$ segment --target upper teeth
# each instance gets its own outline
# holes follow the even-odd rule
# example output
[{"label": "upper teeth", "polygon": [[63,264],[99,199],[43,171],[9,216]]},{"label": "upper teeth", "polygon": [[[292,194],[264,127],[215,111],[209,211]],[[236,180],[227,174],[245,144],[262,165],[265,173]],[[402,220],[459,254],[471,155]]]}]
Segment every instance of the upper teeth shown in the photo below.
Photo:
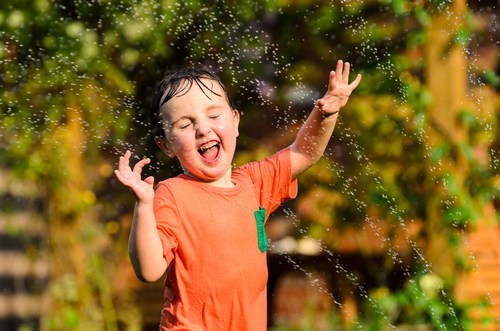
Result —
[{"label": "upper teeth", "polygon": [[201,152],[202,151],[205,151],[219,144],[215,142],[214,142],[212,143],[211,143],[207,145],[200,147]]}]

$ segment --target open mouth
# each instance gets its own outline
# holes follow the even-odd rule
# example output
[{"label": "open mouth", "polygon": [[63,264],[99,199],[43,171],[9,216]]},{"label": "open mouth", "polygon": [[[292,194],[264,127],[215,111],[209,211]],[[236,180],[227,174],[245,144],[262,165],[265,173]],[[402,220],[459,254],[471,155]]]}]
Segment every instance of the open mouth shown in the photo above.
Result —
[{"label": "open mouth", "polygon": [[208,161],[215,161],[217,158],[219,154],[220,147],[220,143],[215,141],[212,141],[201,146],[198,150],[198,151],[203,158]]}]

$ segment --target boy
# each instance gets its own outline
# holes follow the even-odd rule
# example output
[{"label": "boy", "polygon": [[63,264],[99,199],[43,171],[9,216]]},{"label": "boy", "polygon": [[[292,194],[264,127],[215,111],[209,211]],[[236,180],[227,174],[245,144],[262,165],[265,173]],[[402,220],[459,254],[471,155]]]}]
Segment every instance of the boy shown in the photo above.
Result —
[{"label": "boy", "polygon": [[239,112],[232,107],[224,86],[216,75],[203,68],[187,68],[167,75],[157,87],[152,107],[152,128],[156,143],[168,156],[178,158],[184,174],[160,182],[154,190],[154,177],[141,178],[142,168],[149,163],[149,159],[140,160],[132,169],[129,165],[131,152],[127,151],[120,159],[116,175],[120,182],[132,189],[137,199],[129,242],[129,254],[137,278],[147,282],[157,281],[166,271],[164,299],[160,330],[265,330],[267,324],[266,287],[267,279],[265,222],[271,213],[286,199],[294,198],[297,193],[296,177],[316,162],[322,155],[333,132],[340,108],[344,106],[361,79],[359,73],[352,83],[347,82],[351,65],[338,61],[335,71],[330,72],[328,89],[324,97],[316,101],[314,108],[291,145],[273,156],[261,161],[249,163],[234,171],[231,167],[238,134]]}]

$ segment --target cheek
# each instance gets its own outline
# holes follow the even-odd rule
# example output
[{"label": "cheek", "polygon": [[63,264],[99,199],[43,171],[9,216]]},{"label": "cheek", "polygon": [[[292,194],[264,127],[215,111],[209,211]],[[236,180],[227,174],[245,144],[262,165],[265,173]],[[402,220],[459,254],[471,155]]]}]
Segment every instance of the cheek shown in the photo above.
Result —
[{"label": "cheek", "polygon": [[194,144],[192,138],[190,137],[186,134],[182,135],[174,135],[170,137],[169,138],[169,142],[173,149],[177,152],[185,152],[190,150]]},{"label": "cheek", "polygon": [[218,124],[217,127],[218,132],[219,132],[225,136],[229,137],[233,137],[238,136],[238,130],[232,118],[229,118],[224,121]]},{"label": "cheek", "polygon": [[234,148],[234,147],[236,144],[236,139],[238,136],[238,131],[231,125],[227,125],[223,131],[223,137],[226,147],[229,147]]},{"label": "cheek", "polygon": [[220,137],[226,141],[227,142],[233,139],[234,137],[234,129],[232,126],[225,124],[227,125],[221,125],[216,129],[219,137]]}]

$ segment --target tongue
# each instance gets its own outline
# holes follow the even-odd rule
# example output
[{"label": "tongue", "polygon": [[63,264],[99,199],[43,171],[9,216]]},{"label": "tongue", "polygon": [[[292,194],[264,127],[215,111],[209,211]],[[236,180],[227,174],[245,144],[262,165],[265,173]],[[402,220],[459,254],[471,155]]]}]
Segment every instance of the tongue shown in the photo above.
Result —
[{"label": "tongue", "polygon": [[215,146],[211,148],[210,148],[207,150],[202,154],[205,159],[211,161],[215,160],[218,154],[218,148],[219,147]]}]

